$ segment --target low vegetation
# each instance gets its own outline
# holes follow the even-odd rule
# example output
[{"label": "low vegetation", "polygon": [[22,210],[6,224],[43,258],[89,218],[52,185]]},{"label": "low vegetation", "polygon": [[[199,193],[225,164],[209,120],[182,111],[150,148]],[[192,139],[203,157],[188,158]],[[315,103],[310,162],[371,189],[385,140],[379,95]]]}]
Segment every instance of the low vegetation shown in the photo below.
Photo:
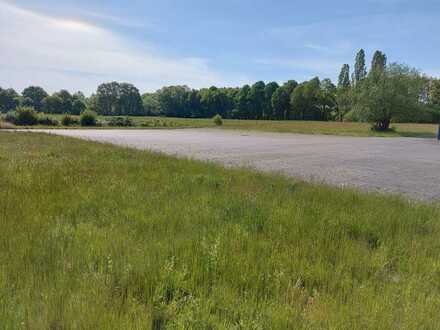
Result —
[{"label": "low vegetation", "polygon": [[42,134],[0,132],[0,218],[3,224],[0,239],[0,323],[4,329],[29,328],[35,329],[92,328],[117,329],[139,328],[256,329],[433,329],[438,327],[440,303],[440,207],[400,199],[306,184],[278,176],[269,176],[246,170],[228,170],[211,164],[171,158],[161,155]]},{"label": "low vegetation", "polygon": [[79,121],[81,126],[89,127],[92,126],[96,126],[97,124],[97,115],[95,112],[91,111],[86,111],[82,113],[80,117],[80,121]]},{"label": "low vegetation", "polygon": [[129,117],[113,117],[108,121],[108,125],[112,127],[129,127],[134,126],[133,122],[132,121]]},{"label": "low vegetation", "polygon": [[32,108],[30,107],[18,107],[15,111],[11,112],[8,112],[5,117],[5,121],[6,121],[12,124],[22,126],[30,126],[37,125],[38,123],[38,115],[36,111]]},{"label": "low vegetation", "polygon": [[71,126],[77,125],[79,124],[79,120],[78,120],[72,116],[68,114],[65,114],[61,119],[61,125],[66,127]]},{"label": "low vegetation", "polygon": [[216,114],[213,118],[213,121],[216,126],[222,126],[223,124],[223,120],[221,116],[217,114],[217,116]]},{"label": "low vegetation", "polygon": [[[300,121],[246,120],[235,120],[221,119],[221,125],[217,125],[214,120],[206,119],[199,119],[156,117],[146,117],[142,116],[132,117],[122,117],[98,116],[96,121],[99,128],[143,128],[147,129],[156,128],[209,128],[220,127],[223,129],[231,129],[249,131],[256,131],[286,133],[317,134],[351,136],[369,136],[392,137],[407,137],[434,138],[437,136],[438,124],[391,123],[391,128],[387,131],[377,131],[371,130],[371,125],[366,123],[344,122]],[[79,116],[67,115],[49,115],[54,121],[60,123],[61,126],[38,126],[41,128],[76,128],[80,127]],[[5,115],[0,128],[15,128],[7,122],[7,115]]]}]

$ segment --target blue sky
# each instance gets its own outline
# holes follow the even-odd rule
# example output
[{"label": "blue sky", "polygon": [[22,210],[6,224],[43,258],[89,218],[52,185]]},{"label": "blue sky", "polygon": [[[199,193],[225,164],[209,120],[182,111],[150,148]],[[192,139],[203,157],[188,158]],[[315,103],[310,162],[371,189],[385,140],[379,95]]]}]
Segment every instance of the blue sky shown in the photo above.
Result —
[{"label": "blue sky", "polygon": [[283,82],[290,79],[301,81],[317,76],[335,80],[343,63],[353,64],[356,51],[362,47],[367,51],[368,62],[375,49],[383,50],[391,61],[401,62],[414,66],[429,75],[440,76],[440,1],[373,0],[355,1],[291,1],[225,0],[221,1],[121,0],[69,0],[65,1],[47,0],[22,0],[14,1],[0,0],[0,86],[21,90],[29,84],[38,84],[52,92],[63,87],[72,91],[81,90],[88,94],[94,91],[100,82],[115,80],[134,83],[142,91],[152,91],[165,85],[184,84],[197,88],[213,85],[236,86],[261,80]]}]

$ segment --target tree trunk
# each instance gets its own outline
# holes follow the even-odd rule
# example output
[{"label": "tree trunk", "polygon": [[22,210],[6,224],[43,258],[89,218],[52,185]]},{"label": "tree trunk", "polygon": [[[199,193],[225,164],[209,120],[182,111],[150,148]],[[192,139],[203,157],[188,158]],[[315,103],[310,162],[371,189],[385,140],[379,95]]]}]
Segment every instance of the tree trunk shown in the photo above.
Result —
[{"label": "tree trunk", "polygon": [[390,125],[391,121],[388,119],[384,119],[384,120],[376,122],[374,129],[378,131],[385,131],[389,130]]}]

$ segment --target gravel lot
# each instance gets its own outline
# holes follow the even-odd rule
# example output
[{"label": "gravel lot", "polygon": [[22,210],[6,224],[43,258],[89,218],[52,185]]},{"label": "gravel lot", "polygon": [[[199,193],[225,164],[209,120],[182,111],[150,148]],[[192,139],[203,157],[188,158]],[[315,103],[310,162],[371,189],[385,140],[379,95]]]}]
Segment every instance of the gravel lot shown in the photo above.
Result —
[{"label": "gravel lot", "polygon": [[312,181],[322,182],[338,186],[350,186],[369,191],[378,191],[402,194],[411,198],[427,200],[440,200],[440,145],[436,140],[411,138],[371,138],[268,133],[231,131],[216,129],[145,130],[60,130],[39,130],[45,132],[143,149],[158,151],[173,155],[213,161],[229,166],[249,166],[263,171],[278,172]]}]

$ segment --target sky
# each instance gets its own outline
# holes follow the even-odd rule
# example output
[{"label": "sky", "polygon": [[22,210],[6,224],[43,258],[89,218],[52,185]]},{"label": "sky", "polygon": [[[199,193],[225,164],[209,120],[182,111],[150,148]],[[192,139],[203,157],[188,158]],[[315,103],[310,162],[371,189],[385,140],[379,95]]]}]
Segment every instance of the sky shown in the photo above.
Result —
[{"label": "sky", "polygon": [[361,48],[365,48],[368,64],[376,49],[386,52],[389,61],[408,64],[429,75],[440,76],[440,0],[370,0],[357,1],[339,0],[328,1],[324,0],[219,0],[215,1],[189,0],[64,0],[0,0],[0,87],[21,90],[30,85],[40,85],[50,92],[66,89],[72,92],[80,90],[89,95],[101,82],[120,81],[132,83],[143,92],[150,92],[169,85],[187,85],[193,88],[216,86],[239,86],[262,80],[266,82],[275,81],[282,83],[291,79],[302,81],[315,77],[337,79],[342,64],[349,63],[352,67],[356,52]]}]

